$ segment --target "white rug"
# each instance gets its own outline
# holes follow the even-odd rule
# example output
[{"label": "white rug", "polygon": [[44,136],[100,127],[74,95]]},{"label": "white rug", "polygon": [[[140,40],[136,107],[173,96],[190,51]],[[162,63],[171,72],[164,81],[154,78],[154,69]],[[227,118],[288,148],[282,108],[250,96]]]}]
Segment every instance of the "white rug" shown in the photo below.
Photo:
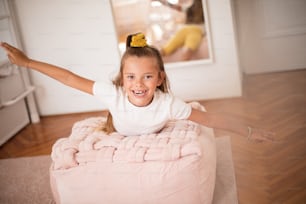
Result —
[{"label": "white rug", "polygon": [[214,196],[213,204],[238,204],[237,192],[235,174],[232,157],[232,152],[231,148],[230,137],[226,136],[228,137],[220,137],[216,139],[217,155],[217,163],[216,182]]},{"label": "white rug", "polygon": [[[50,156],[38,156],[34,157],[26,157],[0,160],[0,204],[54,204],[49,183],[49,168],[51,161]],[[217,174],[215,191],[213,204],[238,204],[236,183],[232,158],[231,146],[229,137],[220,137],[216,139],[217,151]]]}]

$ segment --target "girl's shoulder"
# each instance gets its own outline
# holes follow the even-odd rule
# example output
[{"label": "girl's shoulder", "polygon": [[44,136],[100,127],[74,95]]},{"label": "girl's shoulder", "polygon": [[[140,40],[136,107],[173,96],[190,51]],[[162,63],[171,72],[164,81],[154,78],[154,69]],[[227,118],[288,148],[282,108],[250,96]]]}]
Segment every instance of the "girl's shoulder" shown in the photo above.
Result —
[{"label": "girl's shoulder", "polygon": [[101,101],[105,103],[105,104],[112,105],[114,102],[123,100],[125,96],[123,89],[121,87],[117,87],[111,82],[100,81],[96,81],[93,86],[93,95]]},{"label": "girl's shoulder", "polygon": [[122,87],[116,87],[112,82],[100,81],[95,81],[93,87],[93,91],[94,95],[98,95],[105,94],[113,93],[119,91],[117,92],[122,92]]},{"label": "girl's shoulder", "polygon": [[187,103],[182,99],[178,97],[177,97],[171,93],[164,93],[160,91],[158,92],[156,92],[156,100],[155,107],[157,107],[163,110],[164,111],[168,111],[170,119],[184,119],[188,118],[191,112],[191,105],[188,103]]},{"label": "girl's shoulder", "polygon": [[161,100],[170,99],[174,97],[174,95],[170,93],[164,92],[162,92],[162,91],[158,89],[159,90],[156,90],[154,97],[155,97]]},{"label": "girl's shoulder", "polygon": [[171,93],[166,93],[159,90],[157,90],[154,97],[156,97],[157,101],[160,101],[166,103],[172,103],[176,101],[181,101],[179,102],[186,103],[183,100]]}]

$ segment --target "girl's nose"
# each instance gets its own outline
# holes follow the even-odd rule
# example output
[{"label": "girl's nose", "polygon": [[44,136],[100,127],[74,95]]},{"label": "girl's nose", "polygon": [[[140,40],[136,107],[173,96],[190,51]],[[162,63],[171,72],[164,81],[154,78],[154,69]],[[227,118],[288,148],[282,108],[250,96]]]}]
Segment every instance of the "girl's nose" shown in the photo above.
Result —
[{"label": "girl's nose", "polygon": [[143,81],[140,77],[140,79],[136,79],[135,84],[136,82],[136,86],[142,86],[143,85]]}]

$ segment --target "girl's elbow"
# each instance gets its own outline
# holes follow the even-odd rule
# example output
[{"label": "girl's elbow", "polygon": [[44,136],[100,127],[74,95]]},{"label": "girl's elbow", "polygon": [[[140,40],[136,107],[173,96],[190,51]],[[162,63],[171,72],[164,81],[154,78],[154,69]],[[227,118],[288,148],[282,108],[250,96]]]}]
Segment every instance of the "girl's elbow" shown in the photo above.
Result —
[{"label": "girl's elbow", "polygon": [[213,127],[215,122],[215,117],[214,115],[203,111],[195,110],[193,109],[189,117],[189,121],[190,120],[199,124],[209,127]]}]

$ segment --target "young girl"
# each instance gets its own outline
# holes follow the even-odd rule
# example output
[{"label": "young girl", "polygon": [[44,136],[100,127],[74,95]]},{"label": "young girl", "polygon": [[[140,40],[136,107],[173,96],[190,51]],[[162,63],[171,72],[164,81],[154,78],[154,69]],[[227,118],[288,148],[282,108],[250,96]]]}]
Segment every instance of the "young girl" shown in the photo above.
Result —
[{"label": "young girl", "polygon": [[16,65],[32,69],[38,71],[63,83],[64,84],[95,96],[101,99],[108,108],[110,114],[107,121],[105,129],[108,133],[116,131],[125,136],[146,134],[160,131],[169,120],[180,120],[187,119],[208,127],[217,128],[234,132],[244,136],[248,139],[259,142],[272,140],[272,134],[263,130],[252,128],[241,123],[233,119],[222,116],[218,114],[214,114],[193,109],[190,105],[170,94],[169,89],[168,81],[161,56],[158,50],[146,44],[145,36],[140,33],[128,36],[127,41],[127,48],[121,60],[120,70],[113,83],[97,82],[79,76],[65,69],[49,64],[28,58],[25,54],[16,48],[6,43],[1,43],[1,45],[7,53],[9,60]]}]

